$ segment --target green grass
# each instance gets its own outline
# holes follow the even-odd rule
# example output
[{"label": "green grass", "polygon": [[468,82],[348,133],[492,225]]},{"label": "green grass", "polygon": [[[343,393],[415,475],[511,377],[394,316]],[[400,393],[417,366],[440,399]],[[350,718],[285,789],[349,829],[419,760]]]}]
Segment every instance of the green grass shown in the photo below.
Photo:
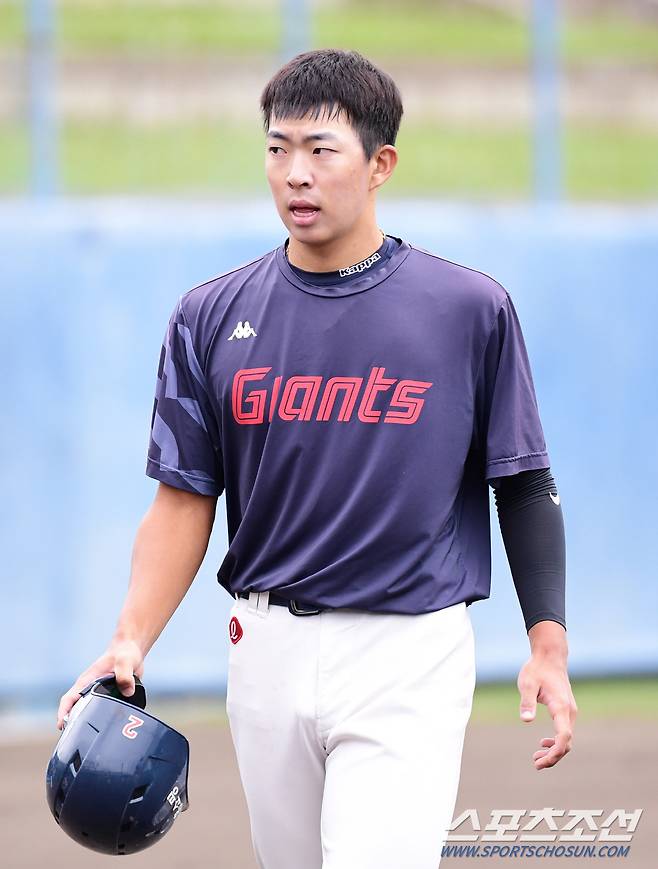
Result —
[{"label": "green grass", "polygon": [[[60,48],[67,54],[103,52],[136,52],[142,54],[218,52],[235,56],[245,52],[277,52],[280,44],[280,18],[274,5],[252,12],[218,2],[194,2],[176,6],[136,0],[99,0],[93,4],[82,0],[60,0],[58,26]],[[377,58],[425,58],[492,63],[524,63],[529,55],[528,25],[516,18],[499,12],[470,7],[458,10],[421,2],[367,3],[362,0],[333,8],[317,8],[313,20],[313,45],[356,48]],[[567,61],[583,62],[601,59],[635,62],[658,61],[658,27],[620,16],[603,15],[585,19],[565,20],[562,27],[564,56]],[[0,46],[19,45],[24,37],[23,5],[15,0],[0,0]]]},{"label": "green grass", "polygon": [[[578,708],[578,721],[627,718],[640,719],[658,719],[658,677],[629,677],[625,679],[608,679],[570,680]],[[519,709],[520,695],[514,683],[495,684],[482,684],[476,688],[471,721],[476,722],[501,722],[519,720]],[[546,707],[539,704],[536,720],[549,720],[550,716]]]},{"label": "green grass", "polygon": [[7,46],[13,46],[21,44],[24,38],[24,30],[23,5],[16,0],[0,0],[0,48]]},{"label": "green grass", "polygon": [[257,124],[241,126],[204,124],[136,129],[109,125],[69,125],[63,130],[62,151],[64,162],[63,178],[66,189],[75,193],[145,192],[150,193],[188,192],[199,193],[265,193],[269,190],[264,175],[265,150],[262,130]]},{"label": "green grass", "polygon": [[5,194],[23,193],[27,188],[27,177],[29,160],[27,135],[25,130],[16,126],[0,125],[0,193]]},{"label": "green grass", "polygon": [[528,41],[527,29],[523,22],[500,14],[472,8],[459,11],[417,4],[397,2],[385,5],[384,11],[376,5],[359,6],[355,4],[348,7],[318,10],[314,23],[315,45],[356,49],[374,57],[424,57],[442,60],[476,60],[483,63],[494,62],[522,61],[527,55]]},{"label": "green grass", "polygon": [[[280,39],[279,17],[275,8],[263,8],[255,16],[236,7],[214,3],[179,6],[164,4],[101,0],[97,3],[64,0],[58,4],[57,35],[59,49],[67,55],[92,54],[99,51],[164,56],[171,53],[200,52],[209,54],[216,51],[238,56],[244,52],[271,52],[276,50]],[[25,23],[18,3],[6,1],[0,4],[0,46],[17,45],[23,40]]]},{"label": "green grass", "polygon": [[607,59],[618,61],[652,63],[658,61],[658,26],[654,19],[653,23],[634,22],[619,16],[612,16],[586,21],[577,21],[569,22],[564,30],[563,47],[565,60],[576,62]]},{"label": "green grass", "polygon": [[476,198],[506,196],[525,199],[530,193],[530,161],[531,155],[529,137],[521,130],[459,127],[427,123],[402,127],[396,145],[399,152],[399,161],[393,176],[387,183],[386,196],[412,195],[422,197],[433,197],[439,194],[451,196],[460,195]]},{"label": "green grass", "polygon": [[[658,720],[658,677],[628,677],[603,679],[570,680],[578,708],[577,722],[604,720]],[[223,697],[217,696],[191,697],[156,697],[152,700],[153,712],[176,726],[183,727],[187,724],[227,724]],[[519,715],[520,696],[514,682],[499,683],[483,683],[476,686],[471,720],[472,724],[504,723],[521,722]],[[545,706],[539,704],[535,721],[550,722],[550,716]]]},{"label": "green grass", "polygon": [[[264,174],[264,139],[258,118],[251,124],[200,124],[141,127],[111,124],[68,124],[62,130],[60,150],[64,191],[77,194],[144,193],[211,195],[254,194],[270,195]],[[398,141],[400,159],[396,171],[381,193],[386,198],[409,196],[432,198],[439,196],[492,200],[497,198],[526,199],[531,195],[531,148],[529,136],[521,129],[470,128],[431,124],[403,125]],[[605,127],[571,127],[565,134],[565,173],[568,198],[579,200],[646,201],[658,199],[658,132]],[[26,135],[15,127],[0,126],[0,194],[18,192],[27,188]]]},{"label": "green grass", "polygon": [[638,199],[658,198],[658,131],[648,131],[611,126],[599,127],[590,126],[569,128],[565,140],[565,169],[570,193],[576,198],[601,198],[633,201]]}]

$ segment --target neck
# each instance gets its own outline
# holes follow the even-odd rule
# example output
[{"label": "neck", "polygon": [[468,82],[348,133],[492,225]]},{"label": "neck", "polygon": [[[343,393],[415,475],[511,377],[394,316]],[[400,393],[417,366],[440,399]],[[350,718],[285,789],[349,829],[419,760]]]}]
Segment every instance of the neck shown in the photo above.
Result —
[{"label": "neck", "polygon": [[317,272],[331,272],[348,267],[366,258],[379,249],[385,239],[385,234],[374,224],[367,232],[360,236],[351,235],[347,238],[335,239],[325,243],[311,244],[290,236],[287,253],[289,262],[293,265],[306,271]]}]

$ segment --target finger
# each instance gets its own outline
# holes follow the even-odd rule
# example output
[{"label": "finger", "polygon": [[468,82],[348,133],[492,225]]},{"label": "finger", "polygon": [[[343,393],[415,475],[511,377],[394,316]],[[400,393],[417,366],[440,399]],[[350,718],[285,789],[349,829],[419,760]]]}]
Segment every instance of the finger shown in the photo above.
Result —
[{"label": "finger", "polygon": [[563,756],[571,750],[572,735],[570,730],[566,731],[563,731],[557,734],[552,750],[561,757]]},{"label": "finger", "polygon": [[104,664],[99,667],[92,667],[82,673],[67,692],[62,697],[58,708],[57,719],[57,728],[62,731],[64,724],[64,716],[68,714],[81,697],[81,691],[89,685],[93,681],[101,676],[108,675],[107,668]]},{"label": "finger", "polygon": [[570,719],[570,711],[568,705],[551,703],[548,708],[553,720],[555,734],[554,738],[544,738],[541,744],[546,747],[552,739],[552,744],[546,754],[535,759],[535,765],[537,769],[549,768],[553,766],[567,754],[571,748],[572,733]]},{"label": "finger", "polygon": [[57,718],[57,729],[62,730],[64,725],[64,716],[68,714],[81,695],[72,689],[62,696],[58,709]]},{"label": "finger", "polygon": [[535,760],[535,768],[538,770],[547,769],[553,767],[562,758],[559,756],[554,756],[549,754]]},{"label": "finger", "polygon": [[559,734],[556,738],[555,743],[546,753],[543,757],[539,756],[536,760],[536,766],[538,769],[552,767],[564,757],[571,749],[571,738],[569,734]]},{"label": "finger", "polygon": [[560,705],[556,706],[550,705],[549,710],[552,716],[556,741],[563,743],[571,740],[572,732],[569,707],[566,705]]},{"label": "finger", "polygon": [[132,696],[135,692],[135,684],[133,672],[133,662],[127,658],[116,658],[115,675],[117,685],[124,696]]},{"label": "finger", "polygon": [[57,729],[62,730],[64,726],[64,716],[68,714],[77,701],[80,699],[82,690],[89,682],[88,671],[84,671],[78,678],[70,689],[61,698],[58,710],[57,723]]},{"label": "finger", "polygon": [[537,682],[533,679],[525,677],[518,685],[521,696],[520,705],[520,716],[523,721],[529,722],[534,720],[536,712],[537,698],[539,688]]},{"label": "finger", "polygon": [[554,740],[541,740],[541,748],[537,749],[532,756],[534,760],[541,756],[542,757],[548,754],[553,747],[554,743]]}]

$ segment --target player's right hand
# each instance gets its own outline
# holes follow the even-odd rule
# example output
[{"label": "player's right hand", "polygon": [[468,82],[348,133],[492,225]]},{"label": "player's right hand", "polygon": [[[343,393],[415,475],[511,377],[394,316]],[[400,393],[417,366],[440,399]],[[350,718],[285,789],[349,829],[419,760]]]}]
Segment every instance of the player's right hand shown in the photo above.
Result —
[{"label": "player's right hand", "polygon": [[78,678],[67,692],[61,697],[57,715],[57,729],[62,730],[64,726],[64,719],[81,696],[80,692],[88,685],[103,676],[114,674],[119,688],[124,696],[129,697],[133,695],[135,690],[134,674],[142,678],[144,668],[143,653],[136,642],[129,640],[123,640],[112,644],[108,650],[86,669]]}]

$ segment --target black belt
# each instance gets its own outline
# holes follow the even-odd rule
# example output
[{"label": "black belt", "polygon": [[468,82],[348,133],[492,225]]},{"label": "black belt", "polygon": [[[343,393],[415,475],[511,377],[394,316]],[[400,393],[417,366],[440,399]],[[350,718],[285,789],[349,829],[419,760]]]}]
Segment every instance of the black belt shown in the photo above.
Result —
[{"label": "black belt", "polygon": [[[292,614],[300,616],[313,615],[321,613],[325,609],[313,607],[295,600],[291,600],[281,596],[272,591],[269,591],[269,603],[275,605],[286,606]],[[247,590],[238,594],[239,597],[248,599],[250,594]]]}]

